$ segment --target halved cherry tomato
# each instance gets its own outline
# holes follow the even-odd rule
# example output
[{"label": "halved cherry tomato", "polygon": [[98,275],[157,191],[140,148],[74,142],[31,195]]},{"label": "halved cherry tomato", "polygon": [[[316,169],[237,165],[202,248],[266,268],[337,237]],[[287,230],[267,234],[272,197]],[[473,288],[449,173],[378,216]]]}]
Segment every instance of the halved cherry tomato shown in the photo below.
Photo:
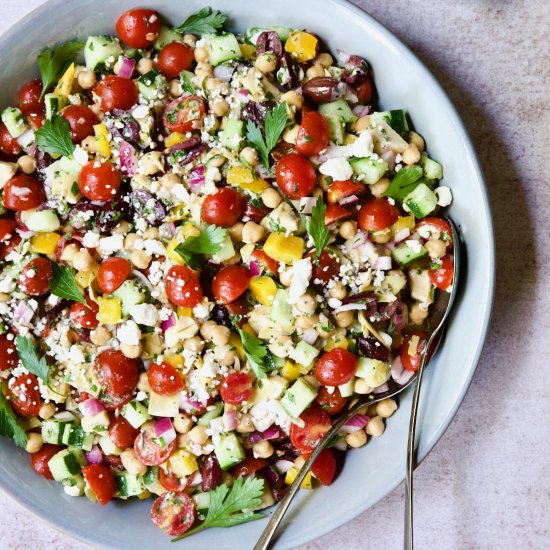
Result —
[{"label": "halved cherry tomato", "polygon": [[108,75],[94,87],[93,92],[100,98],[101,106],[104,111],[110,111],[114,109],[128,110],[137,103],[138,95],[137,85],[133,80],[113,75]]},{"label": "halved cherry tomato", "polygon": [[252,276],[248,270],[243,265],[233,265],[222,268],[214,278],[212,284],[212,288],[214,296],[217,300],[225,304],[232,302],[241,296],[247,290],[249,282]]},{"label": "halved cherry tomato", "polygon": [[48,463],[51,458],[59,452],[63,450],[62,446],[50,444],[44,444],[41,449],[31,455],[31,462],[33,470],[38,474],[48,479],[53,480],[53,476],[50,470]]},{"label": "halved cherry tomato", "polygon": [[335,204],[348,197],[356,196],[359,197],[363,195],[366,191],[365,185],[349,180],[343,180],[341,181],[334,181],[329,187],[327,194],[327,200],[329,204]]},{"label": "halved cherry tomato", "polygon": [[116,483],[113,475],[111,471],[108,467],[101,464],[91,464],[81,469],[82,473],[88,485],[94,493],[98,501],[102,505],[106,505],[113,497],[117,489]]},{"label": "halved cherry tomato", "polygon": [[308,257],[312,258],[312,281],[316,284],[320,284],[316,282],[318,279],[322,283],[327,283],[339,274],[340,269],[340,265],[336,258],[331,255],[329,251],[323,250],[318,259],[314,259],[314,253],[308,254]]},{"label": "halved cherry tomato", "polygon": [[105,260],[101,263],[97,276],[97,281],[99,289],[104,293],[108,294],[111,293],[121,286],[123,282],[127,279],[132,269],[129,261],[121,257],[113,257]]},{"label": "halved cherry tomato", "polygon": [[171,536],[180,536],[191,528],[195,520],[195,505],[193,500],[187,493],[181,492],[176,493],[172,492],[167,492],[156,499],[152,506],[151,517],[154,525],[161,529]]},{"label": "halved cherry tomato", "polygon": [[27,417],[37,416],[41,406],[41,401],[38,380],[34,374],[20,374],[13,383],[9,384],[8,397],[13,408],[19,415]]},{"label": "halved cherry tomato", "polygon": [[166,362],[159,363],[154,363],[151,364],[147,373],[149,384],[152,390],[159,395],[171,395],[183,389],[184,385],[182,374],[172,365]]},{"label": "halved cherry tomato", "polygon": [[250,398],[253,392],[252,379],[248,373],[244,372],[235,372],[228,375],[223,381],[220,390],[221,399],[226,403],[234,405],[238,405]]},{"label": "halved cherry tomato", "polygon": [[19,144],[16,139],[12,137],[4,123],[0,122],[0,151],[6,155],[11,156],[16,156],[21,152],[21,148]]},{"label": "halved cherry tomato", "polygon": [[115,28],[120,40],[132,48],[137,48],[142,49],[150,47],[155,41],[159,34],[161,26],[161,20],[158,12],[150,9],[138,8],[128,10],[120,15],[116,23]]},{"label": "halved cherry tomato", "polygon": [[[321,484],[327,486],[331,484],[334,478],[336,471],[336,460],[331,450],[325,447],[321,452],[313,464],[311,469],[314,476],[319,480]],[[309,457],[310,453],[304,453],[303,455],[306,460]]]},{"label": "halved cherry tomato", "polygon": [[35,113],[45,113],[45,104],[43,98],[41,101],[40,96],[42,92],[43,85],[41,79],[35,79],[30,81],[24,86],[20,90],[18,94],[19,102],[19,108],[25,116]]},{"label": "halved cherry tomato", "polygon": [[15,345],[15,336],[10,333],[5,333],[0,335],[0,371],[8,370],[16,367],[18,363],[18,356]]},{"label": "halved cherry tomato", "polygon": [[336,348],[323,354],[316,362],[314,373],[316,378],[323,384],[327,386],[340,386],[350,381],[353,377],[357,369],[357,360],[356,356],[348,351],[341,348]]},{"label": "halved cherry tomato", "polygon": [[70,105],[63,109],[60,114],[68,121],[71,134],[71,139],[73,143],[79,143],[87,137],[95,134],[93,126],[99,124],[99,120],[97,116],[90,108],[83,105]]},{"label": "halved cherry tomato", "polygon": [[358,217],[358,224],[360,228],[365,231],[376,231],[388,228],[396,222],[399,217],[399,210],[385,198],[374,198],[364,203],[359,212]]},{"label": "halved cherry tomato", "polygon": [[276,165],[276,179],[279,187],[288,198],[293,199],[297,199],[308,196],[313,190],[315,186],[316,178],[315,170],[308,159],[295,153],[290,153],[280,158]]},{"label": "halved cherry tomato", "polygon": [[327,207],[325,215],[325,225],[329,226],[337,222],[347,218],[351,216],[351,212],[344,207],[338,204],[332,204]]},{"label": "halved cherry tomato", "polygon": [[99,310],[99,306],[89,296],[85,296],[87,306],[79,302],[74,302],[71,307],[70,316],[72,323],[82,328],[91,329],[98,327],[99,322],[97,318],[97,314]]},{"label": "halved cherry tomato", "polygon": [[49,282],[52,277],[52,268],[51,263],[47,258],[41,257],[37,257],[28,262],[22,271],[19,280],[21,289],[26,295],[33,296],[42,295],[50,291]]},{"label": "halved cherry tomato", "polygon": [[203,294],[199,280],[197,276],[191,269],[186,266],[181,266],[177,265],[170,268],[166,276],[165,281],[166,292],[169,299],[172,303],[178,306],[189,307],[193,307],[200,303],[203,297]]},{"label": "halved cherry tomato", "polygon": [[348,400],[341,396],[340,390],[336,386],[331,394],[325,386],[321,386],[318,390],[316,401],[322,409],[330,415],[340,414]]},{"label": "halved cherry tomato", "polygon": [[261,458],[256,458],[252,456],[249,456],[242,461],[233,467],[232,467],[230,471],[232,476],[236,477],[243,476],[247,476],[268,466],[269,462],[265,459]]},{"label": "halved cherry tomato", "polygon": [[245,295],[241,295],[238,299],[230,303],[225,305],[226,308],[231,315],[240,315],[241,317],[247,315],[251,308],[251,306],[246,299]]},{"label": "halved cherry tomato", "polygon": [[23,174],[12,176],[4,186],[2,199],[5,207],[11,210],[22,211],[38,207],[45,199],[44,187],[36,177]]},{"label": "halved cherry tomato", "polygon": [[172,131],[184,133],[199,129],[203,118],[205,114],[205,108],[204,101],[198,96],[193,95],[179,98],[170,102],[165,109],[163,119],[165,127]]},{"label": "halved cherry tomato", "polygon": [[329,130],[328,125],[324,117],[318,111],[313,111],[306,114],[302,114],[302,123],[296,139],[296,150],[300,155],[309,156],[316,155],[327,148],[329,141]]},{"label": "halved cherry tomato", "polygon": [[167,461],[173,453],[176,445],[176,440],[172,441],[168,446],[163,448],[158,444],[152,431],[144,430],[139,433],[134,442],[134,451],[139,461],[148,466],[157,466]]},{"label": "halved cherry tomato", "polygon": [[436,269],[430,269],[429,273],[429,277],[431,281],[438,289],[443,290],[447,290],[451,285],[453,281],[454,269],[454,265],[451,256],[447,255],[442,258],[440,267]]},{"label": "halved cherry tomato", "polygon": [[114,417],[109,426],[109,435],[116,446],[122,449],[125,449],[133,446],[135,440],[139,433],[139,430],[135,428],[121,415]]},{"label": "halved cherry tomato", "polygon": [[175,492],[180,492],[186,489],[188,482],[187,478],[182,478],[178,477],[175,473],[166,471],[162,466],[159,470],[159,481],[163,488],[168,491]]},{"label": "halved cherry tomato", "polygon": [[185,44],[178,42],[172,42],[163,47],[159,53],[157,63],[158,67],[165,76],[170,79],[178,77],[181,72],[190,68],[194,60],[194,52],[192,48]]},{"label": "halved cherry tomato", "polygon": [[255,262],[260,265],[263,271],[267,270],[269,272],[274,275],[278,274],[279,263],[266,254],[263,250],[259,249],[254,249],[250,257],[249,262]]},{"label": "halved cherry tomato", "polygon": [[20,244],[22,240],[20,236],[16,234],[10,239],[6,242],[0,242],[0,260],[4,259],[6,256]]},{"label": "halved cherry tomato", "polygon": [[[419,368],[422,360],[422,353],[426,344],[427,333],[423,331],[410,331],[405,337],[402,342],[400,350],[400,356],[403,367],[407,370],[416,372]],[[409,345],[413,336],[419,336],[419,341],[415,355],[409,355]]]},{"label": "halved cherry tomato", "polygon": [[241,217],[243,212],[244,202],[240,194],[235,190],[229,187],[225,187],[220,189],[215,193],[206,197],[202,205],[201,212],[201,216],[202,220],[209,224],[212,224],[223,227],[229,227],[235,224]]},{"label": "halved cherry tomato", "polygon": [[425,231],[431,235],[431,234],[447,243],[447,247],[453,244],[453,233],[450,224],[444,219],[437,217],[426,217],[416,223],[416,230],[420,230],[424,229],[423,234]]},{"label": "halved cherry tomato", "polygon": [[78,185],[81,192],[85,197],[93,201],[105,202],[112,198],[118,193],[121,182],[120,176],[112,163],[107,161],[90,161],[83,166],[78,178]]},{"label": "halved cherry tomato", "polygon": [[31,113],[26,117],[27,123],[31,126],[33,130],[37,130],[41,128],[43,125],[46,119],[45,115],[42,113]]},{"label": "halved cherry tomato", "polygon": [[315,407],[310,407],[302,412],[300,418],[304,423],[303,428],[292,422],[290,428],[289,436],[292,443],[298,450],[307,452],[313,450],[322,438],[329,430],[331,426],[331,422],[329,416],[323,411]]},{"label": "halved cherry tomato", "polygon": [[98,379],[102,386],[105,386],[108,393],[114,396],[123,396],[134,390],[138,380],[138,360],[127,358],[120,350],[103,350],[98,356],[96,367]]},{"label": "halved cherry tomato", "polygon": [[16,223],[14,220],[7,218],[0,218],[0,259],[3,259],[17,244],[18,237],[20,243],[20,237],[17,235],[13,235],[14,231],[16,227]]}]

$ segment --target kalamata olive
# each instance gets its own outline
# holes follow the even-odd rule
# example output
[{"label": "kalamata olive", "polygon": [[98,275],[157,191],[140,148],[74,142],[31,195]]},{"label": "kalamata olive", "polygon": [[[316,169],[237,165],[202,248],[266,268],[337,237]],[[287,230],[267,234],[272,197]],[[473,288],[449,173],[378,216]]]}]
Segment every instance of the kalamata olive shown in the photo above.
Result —
[{"label": "kalamata olive", "polygon": [[130,195],[130,207],[135,216],[143,218],[150,224],[159,224],[163,222],[166,215],[166,211],[162,203],[149,192],[142,189],[134,190]]},{"label": "kalamata olive", "polygon": [[282,477],[274,483],[272,487],[272,494],[275,502],[279,502],[283,498],[287,491],[288,487],[285,482],[283,477]]},{"label": "kalamata olive", "polygon": [[338,81],[330,77],[315,77],[308,81],[303,86],[303,94],[315,103],[320,104],[327,103],[335,100],[336,99],[335,95]]},{"label": "kalamata olive", "polygon": [[280,67],[276,73],[276,83],[278,87],[284,90],[290,90],[296,87],[299,83],[298,72],[289,54],[288,53],[284,53],[280,60]]},{"label": "kalamata olive", "polygon": [[249,201],[246,205],[244,214],[243,215],[243,222],[252,221],[260,223],[263,219],[271,210],[262,204],[254,204]]},{"label": "kalamata olive", "polygon": [[86,199],[82,199],[75,205],[71,209],[69,213],[68,222],[75,231],[82,232],[94,229],[97,224],[98,217],[101,207],[92,203]]},{"label": "kalamata olive", "polygon": [[264,31],[258,36],[256,44],[257,53],[258,55],[267,52],[272,52],[279,59],[283,54],[283,49],[281,41],[277,33],[273,31]]},{"label": "kalamata olive", "polygon": [[218,325],[222,325],[228,328],[232,328],[231,318],[229,312],[226,307],[222,304],[216,304],[212,310],[211,315],[211,319],[217,323]]},{"label": "kalamata olive", "polygon": [[111,133],[117,137],[121,137],[129,142],[138,143],[140,136],[140,128],[137,122],[129,113],[129,112],[118,109],[113,109],[112,114],[118,118],[117,122],[123,124],[122,128],[114,126],[110,129]]},{"label": "kalamata olive", "polygon": [[255,124],[261,129],[263,129],[265,122],[265,118],[267,111],[266,105],[258,103],[253,101],[248,101],[244,106],[242,110],[242,115],[241,117],[243,121],[251,121]]},{"label": "kalamata olive", "polygon": [[381,344],[375,337],[371,336],[359,336],[357,340],[359,353],[364,356],[372,359],[376,359],[380,361],[387,362],[389,358],[389,353],[386,347]]},{"label": "kalamata olive", "polygon": [[201,470],[201,475],[202,479],[201,484],[202,491],[209,491],[219,486],[222,481],[222,471],[216,456],[212,453],[205,458]]},{"label": "kalamata olive", "polygon": [[212,282],[215,276],[219,270],[219,266],[211,263],[205,264],[200,271],[199,280],[204,295],[210,299],[214,298],[212,291]]},{"label": "kalamata olive", "polygon": [[44,179],[45,176],[43,172],[52,162],[52,158],[48,153],[44,152],[39,149],[36,149],[35,156],[35,163],[38,174],[39,179]]},{"label": "kalamata olive", "polygon": [[101,208],[98,214],[98,218],[97,222],[100,229],[104,233],[108,232],[118,225],[128,214],[129,210],[128,202],[121,197],[117,197],[106,202]]}]

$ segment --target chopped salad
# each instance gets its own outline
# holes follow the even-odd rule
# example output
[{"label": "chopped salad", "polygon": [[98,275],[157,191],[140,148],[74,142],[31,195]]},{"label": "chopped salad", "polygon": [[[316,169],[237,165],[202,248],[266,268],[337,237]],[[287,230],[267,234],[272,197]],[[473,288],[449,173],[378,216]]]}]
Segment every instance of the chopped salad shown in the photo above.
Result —
[{"label": "chopped salad", "polygon": [[[105,506],[113,498],[153,499],[152,522],[171,536],[181,537],[208,527],[227,527],[262,517],[258,511],[278,501],[334,418],[363,394],[386,392],[389,383],[405,384],[418,368],[427,335],[426,321],[435,291],[450,291],[453,281],[452,232],[439,212],[452,201],[450,188],[438,185],[443,167],[428,155],[405,110],[379,110],[371,67],[363,58],[338,50],[330,54],[314,31],[282,27],[252,28],[241,35],[227,31],[225,14],[206,7],[173,28],[155,10],[139,8],[124,12],[116,22],[117,36],[93,36],[41,51],[37,60],[41,77],[22,86],[17,103],[2,110],[0,129],[0,432],[28,451],[34,472],[60,483],[68,495],[84,496]],[[389,398],[355,415],[317,460],[302,487],[331,484],[336,474],[336,455],[382,434],[398,403]]]}]

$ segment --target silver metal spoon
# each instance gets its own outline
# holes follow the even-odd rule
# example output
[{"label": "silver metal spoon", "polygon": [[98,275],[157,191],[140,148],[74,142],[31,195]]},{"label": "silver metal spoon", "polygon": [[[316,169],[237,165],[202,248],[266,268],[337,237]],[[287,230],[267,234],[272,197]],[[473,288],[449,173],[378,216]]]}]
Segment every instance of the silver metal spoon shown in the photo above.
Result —
[{"label": "silver metal spoon", "polygon": [[[451,225],[453,232],[454,280],[452,292],[436,292],[437,297],[430,316],[428,325],[430,330],[430,335],[424,348],[422,360],[417,376],[413,376],[406,384],[400,386],[392,380],[388,381],[389,389],[381,393],[364,395],[333,424],[331,428],[315,448],[300,470],[278,506],[254,547],[254,550],[267,550],[282,519],[289,507],[301,484],[317,458],[322,451],[347,421],[364,408],[387,398],[395,397],[409,387],[422,373],[427,359],[427,351],[435,340],[436,335],[441,328],[450,310],[456,291],[456,277],[458,269],[458,249],[459,237],[455,227],[449,219],[447,219]],[[410,532],[412,541],[412,482],[410,482],[411,498],[407,508],[410,509]],[[407,468],[407,480],[412,479],[412,471],[410,476]],[[414,417],[416,421],[416,408],[413,403]],[[446,306],[442,311],[441,306],[445,300]],[[414,431],[414,424],[411,415],[411,425]],[[418,402],[417,392],[419,387],[417,384],[416,398]],[[409,442],[411,441],[409,433]]]}]

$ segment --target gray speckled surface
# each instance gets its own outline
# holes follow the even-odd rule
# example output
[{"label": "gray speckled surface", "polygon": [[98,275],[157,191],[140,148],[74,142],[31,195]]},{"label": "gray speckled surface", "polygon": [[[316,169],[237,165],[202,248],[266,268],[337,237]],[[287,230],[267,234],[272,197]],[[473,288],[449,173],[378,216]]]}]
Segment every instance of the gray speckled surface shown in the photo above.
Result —
[{"label": "gray speckled surface", "polygon": [[[548,89],[550,85],[550,50],[547,43],[550,24],[550,3],[543,0],[407,0],[361,0],[355,2],[388,27],[415,51],[442,83],[460,113],[475,143],[488,184],[494,216],[497,250],[497,282],[494,313],[489,335],[474,381],[459,412],[441,441],[416,472],[416,530],[418,548],[459,549],[550,548],[550,478],[547,465],[549,456],[550,378],[546,373],[550,347],[550,275],[550,160]],[[403,488],[399,487],[374,507],[336,531],[303,547],[302,550],[400,548],[402,544]],[[20,548],[22,544],[41,550],[68,548],[82,550],[89,548],[50,528],[4,497],[0,497],[0,549]],[[2,28],[7,28],[42,0],[2,0]]]}]

